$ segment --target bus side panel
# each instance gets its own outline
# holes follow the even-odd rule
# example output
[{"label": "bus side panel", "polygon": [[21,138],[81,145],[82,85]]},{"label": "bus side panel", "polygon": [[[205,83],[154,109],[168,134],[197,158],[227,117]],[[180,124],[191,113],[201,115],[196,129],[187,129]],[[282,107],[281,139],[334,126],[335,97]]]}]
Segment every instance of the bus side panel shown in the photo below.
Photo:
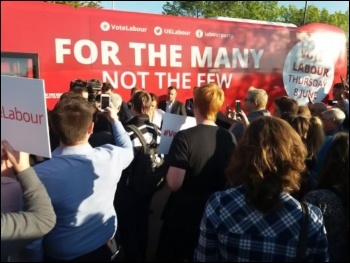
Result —
[{"label": "bus side panel", "polygon": [[264,88],[269,94],[268,108],[272,111],[274,98],[285,95],[295,98],[301,104],[306,104],[310,95],[314,102],[328,99],[333,83],[338,82],[341,74],[345,78],[347,65],[344,32],[334,27],[322,24],[312,24],[299,28],[192,18],[84,8],[75,9],[69,6],[37,2],[1,2],[2,28],[2,51],[39,53],[40,75],[45,81],[49,108],[53,107],[61,93],[68,91],[70,81],[74,79],[90,79],[95,78],[111,83],[124,100],[128,100],[131,88],[135,86],[141,87],[160,96],[166,94],[166,88],[172,84],[179,88],[178,99],[183,102],[192,95],[192,88],[211,82],[217,82],[224,90],[226,99],[224,105],[238,99],[242,100],[250,87]]}]

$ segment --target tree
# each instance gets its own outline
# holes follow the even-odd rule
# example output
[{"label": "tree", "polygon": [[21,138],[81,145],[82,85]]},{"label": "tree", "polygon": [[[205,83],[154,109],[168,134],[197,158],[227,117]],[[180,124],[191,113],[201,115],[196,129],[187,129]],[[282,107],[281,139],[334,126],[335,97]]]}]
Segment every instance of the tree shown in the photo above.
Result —
[{"label": "tree", "polygon": [[61,4],[70,5],[74,6],[75,8],[80,7],[85,7],[98,8],[102,8],[101,4],[100,6],[101,1],[43,1],[45,2],[57,4]]},{"label": "tree", "polygon": [[[227,17],[260,20],[274,22],[278,22],[291,23],[300,26],[304,24],[304,8],[299,9],[293,5],[278,7],[278,1],[197,1],[171,1],[163,5],[163,14],[168,15],[181,16],[200,17],[205,18],[222,16]],[[321,10],[312,5],[308,5],[306,10],[305,23],[319,22],[328,24],[339,27],[344,31],[347,38],[347,49],[349,50],[349,9],[331,14],[325,9]],[[348,54],[348,66],[349,64],[349,53]]]},{"label": "tree", "polygon": [[249,1],[251,2],[243,1],[173,1],[171,2],[167,2],[163,7],[163,14],[179,16],[204,17],[204,18],[220,16],[253,19],[270,19],[270,22],[275,16],[279,16],[278,1]]},{"label": "tree", "polygon": [[[181,16],[202,17],[204,18],[222,16],[227,17],[260,20],[274,22],[280,22],[291,23],[299,26],[303,25],[304,15],[304,8],[300,9],[292,5],[278,7],[278,1],[171,1],[163,5],[163,14],[170,15]],[[349,36],[349,10],[342,12],[335,12],[334,14],[330,14],[326,9],[319,10],[316,6],[311,5],[307,6],[306,15],[306,23],[319,22],[330,24],[339,27],[344,30],[347,36]]]}]

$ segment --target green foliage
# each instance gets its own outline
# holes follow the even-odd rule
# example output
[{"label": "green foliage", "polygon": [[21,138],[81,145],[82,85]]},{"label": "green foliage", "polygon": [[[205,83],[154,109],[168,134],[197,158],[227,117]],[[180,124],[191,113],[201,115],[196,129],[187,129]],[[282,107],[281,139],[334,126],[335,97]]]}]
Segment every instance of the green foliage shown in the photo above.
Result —
[{"label": "green foliage", "polygon": [[[278,7],[278,1],[171,1],[163,5],[163,14],[179,16],[204,17],[204,18],[221,16],[226,17],[238,18],[278,22],[291,23],[300,26],[304,24],[304,8],[298,8],[293,5]],[[308,5],[306,10],[305,23],[318,22],[325,23],[336,26],[344,30],[348,39],[349,36],[349,10],[344,10],[344,12],[335,12],[334,14],[330,14],[325,8],[321,10],[312,5]]]},{"label": "green foliage", "polygon": [[100,6],[101,1],[43,1],[46,2],[57,4],[60,4],[71,5],[75,7],[75,8],[82,7],[100,8],[102,8],[101,4]]},{"label": "green foliage", "polygon": [[163,5],[163,14],[168,15],[181,16],[200,17],[204,18],[213,17],[227,17],[249,19],[276,22],[281,22],[294,24],[298,26],[314,22],[319,22],[328,24],[339,27],[344,31],[347,38],[348,62],[349,67],[349,9],[342,12],[338,11],[331,15],[325,8],[321,10],[312,5],[308,5],[305,12],[305,8],[298,8],[293,5],[278,7],[278,1],[205,1],[171,1]]}]

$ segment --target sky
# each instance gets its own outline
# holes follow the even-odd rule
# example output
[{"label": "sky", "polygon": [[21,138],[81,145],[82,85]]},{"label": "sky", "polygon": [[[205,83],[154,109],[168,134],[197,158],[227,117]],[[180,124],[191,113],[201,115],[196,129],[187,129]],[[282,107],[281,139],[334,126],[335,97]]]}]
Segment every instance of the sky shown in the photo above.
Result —
[{"label": "sky", "polygon": [[[168,1],[101,1],[102,7],[108,9],[112,9],[114,2],[114,9],[117,10],[150,13],[161,14],[163,10],[162,7]],[[337,11],[345,12],[349,7],[349,1],[307,1],[307,5],[313,5],[320,9],[326,8],[329,13],[333,13]],[[299,8],[304,8],[306,1],[279,1],[280,6],[285,5],[283,6],[293,5]]]}]

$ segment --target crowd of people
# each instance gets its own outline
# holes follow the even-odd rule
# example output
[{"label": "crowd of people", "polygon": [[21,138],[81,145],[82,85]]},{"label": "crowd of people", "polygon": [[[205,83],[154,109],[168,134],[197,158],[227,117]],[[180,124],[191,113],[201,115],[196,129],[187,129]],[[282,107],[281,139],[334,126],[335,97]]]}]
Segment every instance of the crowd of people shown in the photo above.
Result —
[{"label": "crowd of people", "polygon": [[[348,84],[336,83],[333,90],[334,105],[330,106],[322,102],[299,105],[294,99],[284,96],[274,99],[274,113],[267,110],[269,96],[265,90],[253,87],[248,90],[240,111],[221,112],[225,97],[224,91],[213,82],[193,89],[193,97],[183,103],[177,99],[178,87],[169,86],[165,100],[159,102],[157,95],[136,87],[132,89],[128,102],[113,90],[113,85],[96,80],[84,81],[78,79],[71,82],[69,87],[48,115],[52,158],[42,159],[14,150],[8,142],[2,140],[1,167],[1,243],[2,261],[97,262],[125,261],[136,262],[155,261],[159,262],[284,261],[300,261],[299,252],[303,250],[303,261],[348,261],[349,227],[349,146],[348,119],[349,113]],[[141,142],[129,125],[135,125],[147,143],[160,144],[161,137],[162,117],[164,112],[186,116],[194,116],[197,126],[176,132],[166,158],[167,172],[164,180],[171,192],[162,212],[162,224],[155,258],[147,258],[150,206],[155,193],[139,194],[129,187],[129,176],[133,171],[133,161],[142,149]],[[103,112],[99,103],[101,94],[110,94],[110,104]],[[306,230],[302,227],[305,216],[304,203],[308,212]]]}]

